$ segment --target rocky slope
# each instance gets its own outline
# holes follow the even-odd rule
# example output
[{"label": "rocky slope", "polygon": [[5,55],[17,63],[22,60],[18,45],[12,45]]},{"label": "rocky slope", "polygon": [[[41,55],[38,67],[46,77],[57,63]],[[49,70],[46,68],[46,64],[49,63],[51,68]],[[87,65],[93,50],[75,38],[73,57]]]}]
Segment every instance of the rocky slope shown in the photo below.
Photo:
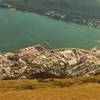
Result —
[{"label": "rocky slope", "polygon": [[7,79],[24,79],[29,78],[27,79],[42,78],[69,78],[77,76],[82,76],[95,75],[100,74],[100,51],[98,47],[98,49],[88,50],[70,48],[72,49],[65,48],[63,49],[58,49],[48,50],[43,47],[39,45],[35,45],[35,46],[30,47],[18,50],[16,53],[1,53],[0,56],[0,80]]}]

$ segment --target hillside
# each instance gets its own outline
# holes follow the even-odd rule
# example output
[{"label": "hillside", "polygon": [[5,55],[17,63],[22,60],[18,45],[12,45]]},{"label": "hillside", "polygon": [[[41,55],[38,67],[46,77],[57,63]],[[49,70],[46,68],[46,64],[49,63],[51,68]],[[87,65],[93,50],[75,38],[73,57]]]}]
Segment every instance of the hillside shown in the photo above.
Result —
[{"label": "hillside", "polygon": [[98,14],[100,16],[99,12],[100,8],[100,4],[99,0],[94,0],[96,1],[92,0],[58,0],[60,1],[56,0],[3,0],[1,1],[8,2],[10,4],[12,4],[16,6],[21,7],[23,9],[29,10],[30,9],[42,12],[46,12],[52,10],[50,11],[54,10],[59,12],[60,13],[69,14],[67,15],[73,14],[73,16],[78,15],[83,15],[87,17],[89,17],[88,15],[92,16],[90,17],[96,16],[97,18]]},{"label": "hillside", "polygon": [[54,79],[38,80],[9,80],[0,81],[0,100],[54,100],[52,99],[57,100],[99,100],[100,98],[100,76],[96,76],[94,77],[82,77],[70,79],[61,79],[63,80],[58,79]]}]

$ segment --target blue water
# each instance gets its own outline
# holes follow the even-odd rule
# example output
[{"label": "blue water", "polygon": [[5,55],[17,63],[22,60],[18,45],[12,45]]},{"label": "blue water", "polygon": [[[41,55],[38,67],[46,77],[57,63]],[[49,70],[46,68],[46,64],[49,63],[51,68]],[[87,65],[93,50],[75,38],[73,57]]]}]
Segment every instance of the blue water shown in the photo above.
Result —
[{"label": "blue water", "polygon": [[92,48],[98,44],[96,40],[100,41],[100,29],[97,29],[93,27],[80,25],[74,23],[70,23],[58,20],[56,20],[43,16],[33,13],[17,11],[15,11],[7,9],[0,9],[0,51],[14,51],[18,49],[36,44],[40,44],[46,47],[59,48],[71,47],[80,48],[84,48],[88,49]]}]

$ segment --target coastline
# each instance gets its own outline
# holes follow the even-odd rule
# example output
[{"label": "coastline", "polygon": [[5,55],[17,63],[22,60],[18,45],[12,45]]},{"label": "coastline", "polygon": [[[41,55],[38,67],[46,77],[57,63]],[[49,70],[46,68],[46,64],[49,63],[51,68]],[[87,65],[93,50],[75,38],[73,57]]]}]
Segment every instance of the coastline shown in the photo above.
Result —
[{"label": "coastline", "polygon": [[57,11],[53,10],[47,11],[42,12],[44,11],[34,10],[36,9],[31,9],[23,8],[20,6],[13,5],[6,2],[2,2],[4,1],[0,2],[0,7],[2,8],[6,8],[12,10],[16,10],[28,12],[32,12],[45,16],[47,16],[54,19],[58,20],[62,20],[66,22],[73,22],[77,24],[85,25],[95,27],[96,28],[100,28],[100,20],[99,19],[91,18],[92,19],[85,18],[81,16],[82,17],[77,17],[75,18],[71,16],[65,15],[67,14],[62,14]]}]

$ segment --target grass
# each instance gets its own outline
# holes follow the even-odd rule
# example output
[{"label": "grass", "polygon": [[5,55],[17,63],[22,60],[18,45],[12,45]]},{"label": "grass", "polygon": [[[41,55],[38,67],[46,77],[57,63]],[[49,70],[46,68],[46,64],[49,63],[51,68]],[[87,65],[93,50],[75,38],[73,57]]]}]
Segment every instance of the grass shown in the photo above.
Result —
[{"label": "grass", "polygon": [[54,79],[36,80],[4,80],[0,81],[0,100],[100,100],[100,76],[92,76],[88,77],[78,77],[71,79]]},{"label": "grass", "polygon": [[54,88],[60,88],[69,87],[77,85],[80,85],[88,83],[100,83],[100,76],[91,76],[87,77],[78,77],[70,79],[47,79],[33,80],[1,80],[0,83],[0,91],[12,91],[27,90],[32,90],[42,88],[49,88],[47,87]]}]

